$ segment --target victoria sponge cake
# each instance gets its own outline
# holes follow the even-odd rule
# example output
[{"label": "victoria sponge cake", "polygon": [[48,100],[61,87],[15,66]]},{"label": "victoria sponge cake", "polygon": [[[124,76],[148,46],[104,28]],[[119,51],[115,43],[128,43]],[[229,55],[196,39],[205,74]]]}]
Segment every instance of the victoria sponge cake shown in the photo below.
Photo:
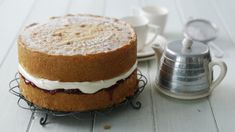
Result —
[{"label": "victoria sponge cake", "polygon": [[19,36],[18,41],[18,53],[19,65],[18,69],[20,74],[20,90],[24,97],[29,101],[40,107],[52,110],[70,112],[77,111],[79,112],[100,109],[115,105],[123,101],[128,97],[133,95],[138,84],[137,76],[136,47],[136,36],[134,31],[129,24],[117,19],[99,16],[83,14],[76,15],[68,15],[60,17],[51,17],[48,21],[40,23],[34,23],[26,27]]}]

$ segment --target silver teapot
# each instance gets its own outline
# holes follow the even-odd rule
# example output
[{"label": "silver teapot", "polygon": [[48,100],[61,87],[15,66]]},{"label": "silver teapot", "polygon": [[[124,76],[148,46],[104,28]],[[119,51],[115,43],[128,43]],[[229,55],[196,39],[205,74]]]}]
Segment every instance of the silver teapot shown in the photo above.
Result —
[{"label": "silver teapot", "polygon": [[[223,61],[219,60],[212,60],[209,47],[206,43],[214,39],[210,36],[211,32],[207,35],[208,30],[212,30],[208,28],[212,28],[213,28],[212,24],[208,21],[200,19],[195,19],[197,20],[192,20],[187,23],[184,31],[185,37],[183,40],[179,40],[168,43],[164,48],[158,45],[153,45],[152,47],[156,54],[159,64],[158,74],[156,78],[156,85],[158,90],[164,94],[175,98],[184,99],[195,99],[205,97],[211,94],[214,88],[222,81],[226,74],[227,70],[227,66]],[[213,67],[216,65],[220,67],[220,74],[214,81],[213,76]],[[203,37],[199,36],[203,33]],[[191,31],[193,29],[196,31]],[[205,30],[207,28],[209,29]]]}]

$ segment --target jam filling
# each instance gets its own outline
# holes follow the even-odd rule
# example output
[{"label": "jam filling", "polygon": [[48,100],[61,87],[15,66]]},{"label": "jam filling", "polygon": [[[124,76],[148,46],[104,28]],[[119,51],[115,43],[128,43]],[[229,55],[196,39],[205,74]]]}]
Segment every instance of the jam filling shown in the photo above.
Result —
[{"label": "jam filling", "polygon": [[[44,91],[45,93],[49,93],[49,94],[53,95],[57,93],[62,92],[69,94],[85,94],[83,93],[78,89],[63,89],[47,90],[43,89],[38,87],[32,82],[28,80],[21,74],[20,75],[23,79],[26,85],[30,85],[35,88],[37,88]],[[123,80],[118,81],[117,83],[110,87],[106,89],[102,89],[94,93],[92,94],[94,94],[100,91],[104,90],[108,92],[109,93],[109,97],[111,101],[112,100],[113,92],[116,87],[125,80],[131,77],[129,75],[129,77]]]}]

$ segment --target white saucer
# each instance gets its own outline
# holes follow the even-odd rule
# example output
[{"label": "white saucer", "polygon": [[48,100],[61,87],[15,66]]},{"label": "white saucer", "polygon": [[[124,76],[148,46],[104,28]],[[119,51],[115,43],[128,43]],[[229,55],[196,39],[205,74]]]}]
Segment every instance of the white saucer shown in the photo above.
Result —
[{"label": "white saucer", "polygon": [[155,55],[151,55],[153,56],[140,57],[137,57],[138,62],[144,61],[151,60],[156,58]]},{"label": "white saucer", "polygon": [[208,96],[212,93],[210,92],[209,92],[198,94],[191,94],[181,93],[179,94],[173,93],[165,89],[161,88],[155,84],[156,87],[158,91],[165,95],[169,96],[170,97],[177,98],[175,99],[189,100],[200,99]]},{"label": "white saucer", "polygon": [[155,53],[151,47],[151,45],[146,46],[143,50],[142,50],[138,52],[137,53],[137,57],[144,57],[149,56],[153,56]]}]

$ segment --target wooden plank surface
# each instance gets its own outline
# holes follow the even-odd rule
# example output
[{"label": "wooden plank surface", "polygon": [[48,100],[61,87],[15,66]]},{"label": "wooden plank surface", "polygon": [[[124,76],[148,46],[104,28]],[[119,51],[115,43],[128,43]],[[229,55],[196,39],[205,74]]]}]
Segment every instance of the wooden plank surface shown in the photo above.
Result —
[{"label": "wooden plank surface", "polygon": [[24,0],[20,1],[23,2],[16,5],[13,0],[7,0],[9,1],[4,1],[0,6],[0,15],[1,19],[0,30],[1,41],[0,56],[0,94],[1,92],[0,101],[0,107],[1,105],[0,114],[0,131],[26,131],[31,117],[31,112],[20,109],[16,104],[17,98],[11,95],[8,91],[9,87],[8,84],[10,80],[14,78],[14,74],[16,73],[17,69],[17,58],[16,54],[17,54],[16,48],[12,49],[13,44],[14,46],[14,41],[21,26],[25,21],[26,20],[28,15],[34,4],[34,0]]},{"label": "wooden plank surface", "polygon": [[[17,51],[15,45],[14,47],[9,54],[5,62],[2,66],[0,70],[1,79],[0,80],[0,94],[1,92],[0,101],[0,107],[1,105],[0,114],[0,131],[4,132],[4,131],[8,132],[15,131],[26,131],[28,127],[28,123],[30,122],[31,116],[31,112],[20,108],[17,106],[17,102],[18,98],[15,97],[8,92],[9,88],[8,83],[9,85],[9,81],[13,79],[15,74],[17,71],[18,63],[15,58],[17,58]],[[11,61],[14,60],[16,61]]]},{"label": "wooden plank surface", "polygon": [[211,5],[214,6],[216,12],[215,12],[220,19],[224,27],[228,33],[229,37],[233,40],[233,43],[235,43],[235,24],[234,26],[235,14],[232,12],[234,12],[235,2],[234,0],[209,0],[211,1]]},{"label": "wooden plank surface", "polygon": [[19,31],[21,26],[25,21],[33,7],[34,1],[35,0],[23,0],[17,4],[16,5],[15,0],[7,0],[3,2],[2,2],[0,6],[0,16],[1,20],[0,29],[1,42],[0,55],[0,68],[2,64],[4,59],[12,46],[15,44],[13,43],[16,38],[17,34]]},{"label": "wooden plank surface", "polygon": [[68,9],[68,12],[73,14],[80,13],[90,14],[103,15],[105,11],[105,2],[107,1],[103,0],[84,0],[86,1],[82,0],[72,0],[70,5]]},{"label": "wooden plank surface", "polygon": [[105,15],[107,16],[119,18],[132,15],[131,11],[131,7],[135,6],[139,6],[141,3],[141,1],[139,0],[117,0],[119,1],[115,0],[107,0],[106,3]]},{"label": "wooden plank surface", "polygon": [[[23,0],[19,1],[9,0],[0,0],[0,34],[1,38],[0,59],[0,93],[2,93],[0,97],[0,106],[4,106],[0,111],[0,131],[29,131],[33,132],[50,131],[129,131],[182,132],[229,132],[233,131],[235,123],[235,104],[233,103],[235,90],[233,81],[233,77],[235,73],[235,64],[234,60],[235,40],[234,23],[235,17],[232,11],[235,4],[232,0],[226,0],[225,2],[221,0],[196,0],[198,1],[190,0],[124,0],[70,0]],[[218,87],[210,98],[206,98],[201,100],[191,101],[182,101],[173,99],[160,94],[155,90],[154,82],[156,75],[157,64],[155,60],[138,64],[138,68],[147,76],[149,83],[142,95],[138,98],[142,103],[142,108],[139,110],[135,110],[130,107],[122,107],[117,109],[110,113],[102,114],[102,113],[90,116],[82,115],[80,120],[69,117],[49,117],[49,124],[43,128],[39,123],[41,115],[36,114],[32,116],[31,112],[21,109],[16,104],[17,98],[8,93],[8,82],[13,78],[14,74],[17,70],[17,54],[16,39],[19,32],[24,26],[33,22],[44,20],[51,16],[59,16],[68,13],[76,14],[77,13],[88,13],[108,16],[120,18],[131,14],[131,6],[143,6],[145,5],[158,5],[167,7],[170,13],[168,19],[168,21],[164,35],[170,40],[182,38],[182,34],[183,24],[187,21],[188,17],[198,17],[208,19],[216,23],[220,27],[219,36],[214,43],[223,49],[225,53],[223,60],[227,63],[229,72],[222,83]],[[105,130],[106,125],[111,127]]]}]

